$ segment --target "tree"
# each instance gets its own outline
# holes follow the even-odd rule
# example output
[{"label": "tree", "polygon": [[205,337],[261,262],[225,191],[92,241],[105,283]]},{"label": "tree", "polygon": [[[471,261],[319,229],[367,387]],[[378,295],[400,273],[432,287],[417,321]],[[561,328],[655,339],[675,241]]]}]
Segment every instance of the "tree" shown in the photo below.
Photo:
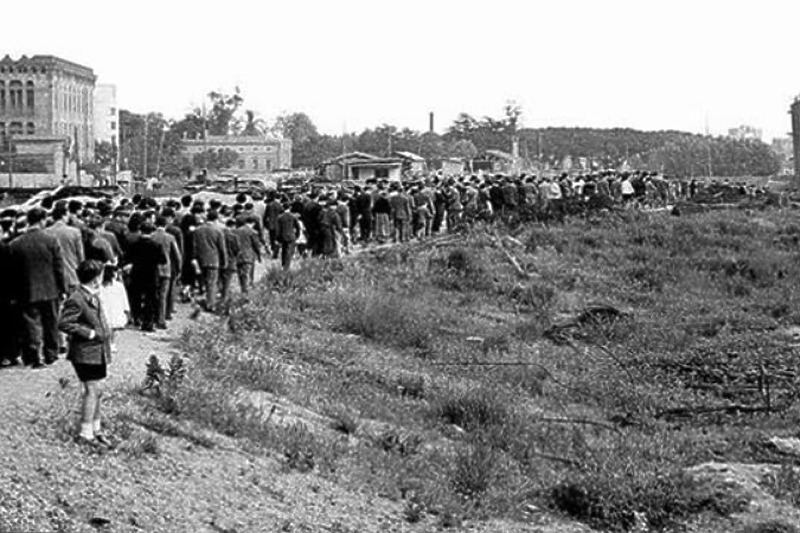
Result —
[{"label": "tree", "polygon": [[266,122],[262,118],[258,118],[254,110],[246,110],[244,120],[238,121],[238,126],[240,126],[241,131],[237,133],[246,136],[263,136],[267,128]]},{"label": "tree", "polygon": [[345,138],[332,136],[321,135],[312,120],[304,112],[295,112],[281,115],[276,120],[274,129],[292,142],[292,165],[297,168],[312,168],[317,166],[323,161],[341,152]]},{"label": "tree", "polygon": [[210,135],[222,136],[232,134],[232,128],[236,121],[235,115],[242,104],[244,100],[241,94],[239,87],[235,87],[234,94],[228,94],[212,91],[208,95],[212,105],[208,115],[206,118],[208,131]]},{"label": "tree", "polygon": [[471,172],[473,167],[473,160],[479,153],[477,148],[471,141],[462,139],[463,140],[456,141],[450,148],[450,154],[468,162]]},{"label": "tree", "polygon": [[94,162],[101,168],[115,168],[117,157],[117,147],[114,143],[107,141],[100,141],[95,143],[95,158]]}]

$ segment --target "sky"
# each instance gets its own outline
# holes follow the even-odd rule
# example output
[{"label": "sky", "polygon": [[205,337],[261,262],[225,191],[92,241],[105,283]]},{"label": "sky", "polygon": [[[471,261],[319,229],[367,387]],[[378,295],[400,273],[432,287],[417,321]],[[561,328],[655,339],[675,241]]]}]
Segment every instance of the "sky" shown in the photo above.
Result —
[{"label": "sky", "polygon": [[118,107],[136,112],[155,111],[176,119],[200,104],[207,92],[241,89],[245,107],[270,120],[285,112],[305,111],[323,133],[356,132],[385,123],[426,131],[429,112],[435,112],[435,130],[443,132],[460,111],[477,116],[501,116],[504,103],[512,99],[522,106],[524,126],[628,127],[647,130],[675,129],[700,133],[725,134],[728,128],[746,123],[763,129],[765,141],[790,131],[789,105],[800,92],[800,49],[795,42],[800,30],[800,1],[761,0],[757,2],[702,0],[553,0],[549,1],[353,0],[216,0],[141,0],[122,2],[115,0],[30,0],[4,3],[0,17],[7,20],[0,35],[0,55],[54,55],[92,67],[100,83],[116,84]]}]

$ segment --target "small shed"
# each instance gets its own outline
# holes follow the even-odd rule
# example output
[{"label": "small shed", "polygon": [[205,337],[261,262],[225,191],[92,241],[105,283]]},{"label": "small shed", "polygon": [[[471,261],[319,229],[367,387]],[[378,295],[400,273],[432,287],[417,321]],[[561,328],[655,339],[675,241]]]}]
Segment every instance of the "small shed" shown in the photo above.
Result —
[{"label": "small shed", "polygon": [[403,158],[385,158],[362,152],[351,152],[328,160],[322,163],[322,174],[325,178],[336,181],[347,179],[355,181],[362,181],[376,179],[386,179],[394,181],[401,181],[403,166]]},{"label": "small shed", "polygon": [[427,171],[427,164],[425,159],[421,156],[412,152],[400,151],[396,151],[395,156],[401,159],[403,163],[403,170],[413,173],[423,173]]}]

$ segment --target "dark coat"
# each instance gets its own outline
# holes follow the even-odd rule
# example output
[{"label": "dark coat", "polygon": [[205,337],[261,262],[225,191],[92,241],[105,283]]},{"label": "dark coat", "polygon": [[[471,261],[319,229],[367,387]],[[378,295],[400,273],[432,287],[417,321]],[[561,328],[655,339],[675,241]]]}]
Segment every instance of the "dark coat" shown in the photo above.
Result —
[{"label": "dark coat", "polygon": [[301,229],[299,221],[295,215],[288,211],[286,211],[277,218],[276,225],[276,237],[279,242],[286,243],[292,243],[296,241]]},{"label": "dark coat", "polygon": [[13,285],[16,289],[16,298],[21,304],[54,300],[66,291],[66,284],[63,259],[60,246],[56,238],[37,228],[24,233],[11,242],[10,249],[14,274]]},{"label": "dark coat", "polygon": [[165,230],[156,230],[152,237],[153,241],[159,244],[167,258],[167,263],[159,265],[159,277],[165,278],[174,277],[181,271],[182,263],[182,255],[176,240],[171,234],[167,232],[165,227]]},{"label": "dark coat", "polygon": [[222,270],[236,271],[238,259],[240,253],[239,240],[237,235],[234,230],[234,229],[226,227],[223,231],[226,249],[226,254],[227,260],[224,267],[221,267]]},{"label": "dark coat", "polygon": [[223,231],[219,228],[210,224],[204,224],[195,230],[193,236],[193,247],[194,257],[202,268],[215,268],[224,269],[227,264],[227,250]]},{"label": "dark coat", "polygon": [[[62,310],[59,322],[59,329],[69,336],[69,350],[67,359],[80,364],[109,364],[111,360],[111,340],[112,332],[102,314],[99,298],[89,292],[81,285],[66,301]],[[95,337],[90,340],[91,331],[95,331]]]},{"label": "dark coat", "polygon": [[256,231],[250,227],[245,225],[239,227],[234,230],[239,242],[239,254],[237,257],[237,264],[255,263],[256,260],[261,260],[260,248],[261,244]]},{"label": "dark coat", "polygon": [[159,266],[167,264],[168,260],[167,256],[162,246],[150,237],[146,236],[142,236],[132,243],[128,251],[127,260],[132,266],[131,273],[131,281],[139,287],[153,287],[157,286],[159,274]]},{"label": "dark coat", "polygon": [[283,211],[283,205],[277,200],[273,200],[266,204],[263,222],[265,228],[269,231],[275,231],[278,218]]}]

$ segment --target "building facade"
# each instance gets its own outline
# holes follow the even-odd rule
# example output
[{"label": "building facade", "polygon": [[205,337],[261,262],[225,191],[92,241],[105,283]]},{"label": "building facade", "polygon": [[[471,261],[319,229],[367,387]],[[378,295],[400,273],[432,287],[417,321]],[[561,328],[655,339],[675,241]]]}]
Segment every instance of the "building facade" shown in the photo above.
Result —
[{"label": "building facade", "polygon": [[291,169],[292,153],[292,145],[291,140],[258,136],[207,136],[206,139],[193,140],[188,138],[183,141],[183,153],[191,165],[194,161],[194,156],[209,151],[217,152],[227,150],[235,152],[238,157],[231,169],[225,169],[243,175],[249,175],[268,174],[275,170]]},{"label": "building facade", "polygon": [[94,90],[94,118],[93,122],[94,132],[94,139],[98,142],[107,142],[119,147],[119,111],[117,106],[116,93],[116,86],[112,84],[98,84]]},{"label": "building facade", "polygon": [[52,56],[23,56],[16,61],[7,55],[0,62],[0,135],[10,136],[15,141],[23,141],[29,137],[69,139],[72,148],[77,147],[77,154],[83,162],[93,160],[94,150],[93,97],[96,78],[92,69]]}]

